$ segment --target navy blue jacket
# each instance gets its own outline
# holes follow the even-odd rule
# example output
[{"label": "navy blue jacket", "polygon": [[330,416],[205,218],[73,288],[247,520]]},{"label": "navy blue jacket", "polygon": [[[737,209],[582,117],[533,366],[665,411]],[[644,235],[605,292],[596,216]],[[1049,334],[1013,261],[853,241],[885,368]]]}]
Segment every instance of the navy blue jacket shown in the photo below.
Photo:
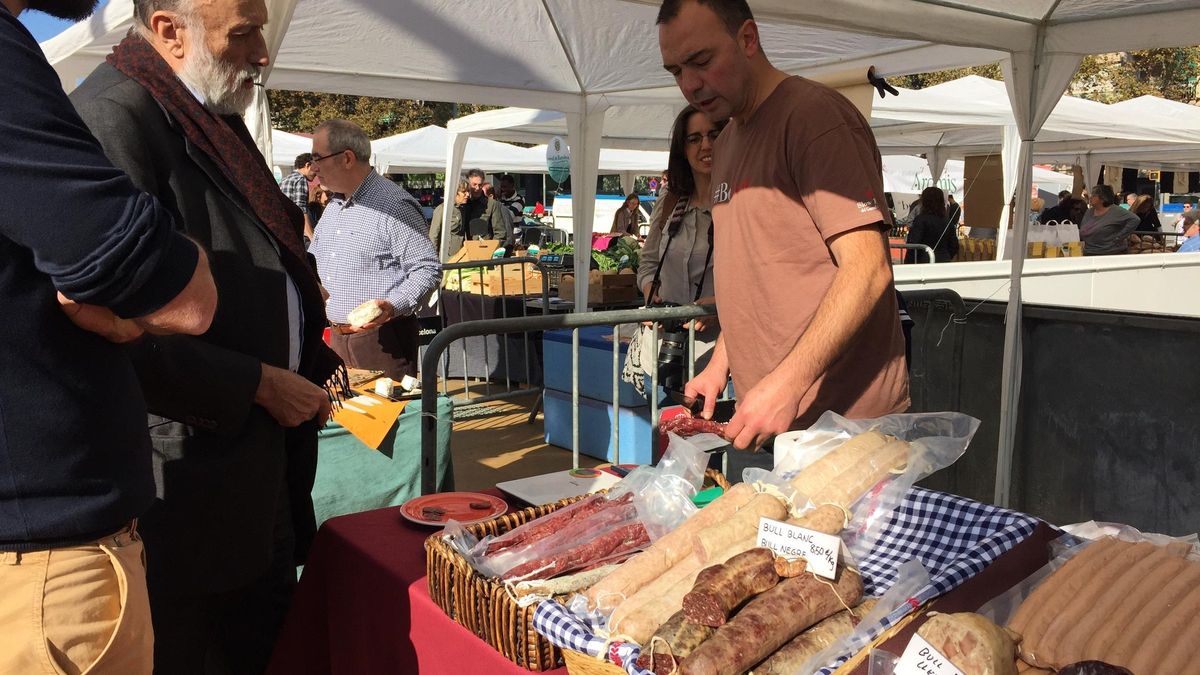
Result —
[{"label": "navy blue jacket", "polygon": [[144,399],[126,350],[74,326],[58,307],[56,290],[77,301],[110,307],[120,316],[137,318],[159,309],[186,286],[197,262],[197,248],[173,228],[170,214],[155,199],[137,190],[127,176],[112,165],[69,101],[35,40],[10,12],[0,4],[0,61],[6,68],[0,80],[0,309],[5,319],[0,330],[0,550],[33,550],[90,541],[115,531],[149,507],[155,495]]}]

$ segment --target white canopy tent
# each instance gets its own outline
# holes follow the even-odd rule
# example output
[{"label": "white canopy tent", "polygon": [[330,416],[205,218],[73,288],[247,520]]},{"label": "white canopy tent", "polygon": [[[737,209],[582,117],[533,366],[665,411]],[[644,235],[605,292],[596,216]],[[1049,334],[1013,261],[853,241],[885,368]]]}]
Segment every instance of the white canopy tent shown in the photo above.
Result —
[{"label": "white canopy tent", "polygon": [[[970,76],[917,91],[902,90],[902,95],[877,102],[872,111],[872,125],[882,153],[924,153],[933,167],[969,154],[1000,154],[1007,159],[1015,156],[1020,142],[1004,83],[982,77]],[[1183,118],[1166,119],[1139,109],[1064,96],[1060,99],[1042,127],[1032,148],[1035,161],[1080,164],[1088,181],[1094,180],[1102,163],[1118,163],[1125,166],[1138,157],[1149,161],[1156,153],[1197,151],[1195,127],[1185,128]],[[1014,194],[1018,167],[1011,159],[1004,167],[1005,195]],[[1002,247],[1008,212],[1006,208],[997,243]]]},{"label": "white canopy tent", "polygon": [[286,175],[293,169],[296,157],[301,154],[312,152],[312,138],[275,129],[271,129],[272,165],[279,168]]},{"label": "white canopy tent", "polygon": [[[275,88],[539,107],[568,113],[576,228],[589,227],[606,109],[617,103],[673,90],[671,78],[661,69],[654,20],[659,0],[341,0],[269,0],[268,44],[274,58],[266,83]],[[819,3],[790,0],[749,0],[761,26],[764,48],[776,65],[790,72],[811,74],[875,64],[882,76],[990,62],[1004,56],[1005,81],[1016,123],[1008,132],[1020,175],[1012,187],[1029,185],[1034,141],[1085,53],[1193,44],[1200,8],[1195,0],[828,0]],[[112,0],[105,10],[47,43],[47,53],[69,87],[93,68],[131,24],[131,0]],[[1012,262],[1007,324],[996,502],[1007,505],[1021,366],[1021,278],[1024,261],[1020,255]],[[464,15],[493,35],[522,36],[521,49],[501,48],[465,29]],[[586,257],[577,258],[576,296],[587,297]],[[1029,211],[1029,189],[1016,189],[1016,213]],[[1024,247],[1027,237],[1025,221],[1017,220],[1015,246]],[[255,118],[261,122],[266,106],[258,105]]]},{"label": "white canopy tent", "polygon": [[[442,127],[431,125],[419,129],[372,141],[372,163],[381,173],[414,173],[441,172],[445,170],[446,148],[452,141],[452,134]],[[547,169],[545,145],[526,148],[483,138],[471,138],[466,145],[462,162],[462,166],[482,168],[490,172],[545,173]],[[599,173],[655,174],[666,167],[667,152],[623,150],[603,148],[600,155]]]},{"label": "white canopy tent", "polygon": [[[960,204],[964,202],[964,173],[965,161],[952,159],[944,162],[943,170],[935,183],[928,159],[910,155],[882,155],[884,187],[886,192],[909,194],[918,194],[927,187],[935,185],[942,188],[945,193],[953,195]],[[1054,193],[1072,189],[1073,177],[1068,175],[1037,166],[1033,166],[1032,171],[1033,183],[1041,190]]]}]

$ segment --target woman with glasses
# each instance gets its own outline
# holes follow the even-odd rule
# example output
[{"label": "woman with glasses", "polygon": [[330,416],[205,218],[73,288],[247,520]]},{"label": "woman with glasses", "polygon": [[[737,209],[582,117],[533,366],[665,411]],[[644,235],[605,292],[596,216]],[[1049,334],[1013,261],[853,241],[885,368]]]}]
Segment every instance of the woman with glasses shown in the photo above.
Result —
[{"label": "woman with glasses", "polygon": [[[650,228],[639,260],[638,283],[649,306],[663,303],[684,304],[714,304],[712,247],[711,178],[713,144],[724,126],[714,124],[693,106],[687,106],[674,121],[667,169],[671,178],[666,195],[658,199],[651,217]],[[657,356],[657,347],[652,340],[643,339],[639,348],[631,345],[626,367],[626,379],[642,390],[641,375],[652,366]],[[697,359],[709,351],[717,338],[719,327],[716,317],[706,317],[695,321]],[[704,360],[696,365],[697,372],[704,366]]]}]

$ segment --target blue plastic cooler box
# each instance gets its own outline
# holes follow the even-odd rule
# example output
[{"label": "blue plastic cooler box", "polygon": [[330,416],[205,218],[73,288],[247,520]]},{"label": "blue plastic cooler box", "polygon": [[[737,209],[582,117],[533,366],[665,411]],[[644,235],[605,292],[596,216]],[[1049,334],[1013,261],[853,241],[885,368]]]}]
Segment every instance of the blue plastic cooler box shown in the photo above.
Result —
[{"label": "blue plastic cooler box", "polygon": [[[579,396],[603,402],[612,403],[612,327],[594,326],[580,328],[579,375]],[[569,393],[572,389],[571,372],[572,365],[571,356],[572,333],[570,329],[545,331],[543,340],[544,385],[546,389]],[[647,400],[637,392],[633,385],[621,381],[618,393],[618,404],[626,407],[647,405]],[[628,345],[623,343],[620,348],[618,369],[623,368]]]},{"label": "blue plastic cooler box", "polygon": [[[579,425],[580,453],[611,462],[616,460],[612,440],[613,404],[586,398],[581,395],[579,401]],[[648,405],[634,408],[619,407],[620,463],[652,464],[652,431]],[[566,449],[572,449],[572,394],[546,389],[544,401],[545,442]]]}]

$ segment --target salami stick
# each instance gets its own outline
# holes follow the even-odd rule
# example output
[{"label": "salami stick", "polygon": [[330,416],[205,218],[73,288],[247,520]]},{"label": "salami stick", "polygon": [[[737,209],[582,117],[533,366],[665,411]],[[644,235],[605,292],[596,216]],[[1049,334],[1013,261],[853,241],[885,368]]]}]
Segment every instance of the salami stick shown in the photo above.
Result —
[{"label": "salami stick", "polygon": [[692,554],[692,540],[696,533],[726,519],[749,501],[756,493],[750,484],[739,483],[690,518],[677,528],[654,542],[649,548],[628,561],[611,574],[592,587],[586,594],[589,601],[589,606],[607,611],[628,598],[672,567]]},{"label": "salami stick", "polygon": [[718,627],[724,624],[732,611],[749,598],[764,592],[775,586],[780,578],[776,572],[773,552],[764,548],[755,548],[735,556],[723,564],[707,567],[699,573],[692,591],[683,597],[683,610],[689,622],[711,627]]},{"label": "salami stick", "polygon": [[807,573],[801,576],[785,580],[748,603],[727,623],[682,662],[680,672],[684,675],[723,675],[743,673],[812,625],[859,601],[862,593],[862,583],[857,573],[843,568],[836,583],[832,584]]}]

